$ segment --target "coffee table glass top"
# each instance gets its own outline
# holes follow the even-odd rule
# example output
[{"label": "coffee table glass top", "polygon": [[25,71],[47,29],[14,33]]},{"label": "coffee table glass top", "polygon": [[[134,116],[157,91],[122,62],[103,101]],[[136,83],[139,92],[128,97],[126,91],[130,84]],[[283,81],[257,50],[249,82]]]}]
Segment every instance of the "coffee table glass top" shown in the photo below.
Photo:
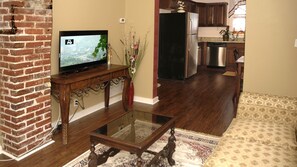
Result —
[{"label": "coffee table glass top", "polygon": [[91,133],[90,135],[99,138],[104,138],[104,140],[109,139],[137,145],[142,142],[149,138],[149,137],[153,139],[154,135],[163,134],[162,129],[167,131],[169,126],[173,126],[174,122],[172,117],[165,116],[153,114],[154,113],[145,112],[134,110],[135,111],[130,111],[118,118],[100,127]]}]

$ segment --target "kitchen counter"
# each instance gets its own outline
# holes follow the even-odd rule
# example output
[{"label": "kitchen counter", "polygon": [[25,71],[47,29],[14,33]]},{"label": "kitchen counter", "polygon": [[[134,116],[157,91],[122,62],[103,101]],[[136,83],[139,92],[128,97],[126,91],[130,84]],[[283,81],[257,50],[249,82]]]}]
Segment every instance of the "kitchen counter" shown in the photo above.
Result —
[{"label": "kitchen counter", "polygon": [[[245,43],[245,41],[239,40],[235,41],[213,41],[213,43]],[[210,42],[210,41],[209,40],[209,42]]]},{"label": "kitchen counter", "polygon": [[198,42],[209,42],[224,43],[245,43],[245,40],[244,42],[243,38],[239,38],[236,40],[223,41],[222,38],[218,37],[199,37],[198,40]]}]

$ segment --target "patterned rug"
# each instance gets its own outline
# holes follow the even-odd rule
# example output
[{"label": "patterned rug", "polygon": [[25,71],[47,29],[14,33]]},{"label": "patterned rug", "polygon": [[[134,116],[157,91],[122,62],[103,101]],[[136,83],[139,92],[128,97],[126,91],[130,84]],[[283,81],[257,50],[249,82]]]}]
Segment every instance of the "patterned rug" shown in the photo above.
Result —
[{"label": "patterned rug", "polygon": [[[174,166],[179,167],[197,167],[202,166],[207,157],[212,153],[212,151],[217,144],[220,138],[219,137],[180,129],[175,128],[176,145],[176,149],[172,158],[176,161]],[[125,151],[121,151],[113,157],[109,158],[106,163],[101,165],[103,167],[126,167],[135,166],[137,156]],[[68,163],[63,167],[84,167],[88,166],[88,157],[90,152],[89,150],[84,153]],[[148,149],[157,152],[161,150],[167,143],[169,135],[169,131],[166,133]],[[146,152],[142,154],[142,159],[146,165],[153,157],[153,155]],[[101,144],[97,144],[95,153],[99,154],[110,148]],[[159,164],[159,166],[170,166],[167,161],[167,159],[164,159],[162,164]]]}]

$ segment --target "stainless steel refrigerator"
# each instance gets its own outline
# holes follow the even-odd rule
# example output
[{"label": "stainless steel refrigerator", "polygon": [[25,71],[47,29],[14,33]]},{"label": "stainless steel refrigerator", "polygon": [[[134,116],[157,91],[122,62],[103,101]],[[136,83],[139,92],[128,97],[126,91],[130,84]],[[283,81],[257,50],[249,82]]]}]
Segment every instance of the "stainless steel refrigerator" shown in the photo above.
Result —
[{"label": "stainless steel refrigerator", "polygon": [[198,14],[194,13],[160,13],[159,36],[159,48],[158,71],[158,77],[168,79],[177,79],[182,80],[188,78],[197,73],[198,59],[198,18]]}]

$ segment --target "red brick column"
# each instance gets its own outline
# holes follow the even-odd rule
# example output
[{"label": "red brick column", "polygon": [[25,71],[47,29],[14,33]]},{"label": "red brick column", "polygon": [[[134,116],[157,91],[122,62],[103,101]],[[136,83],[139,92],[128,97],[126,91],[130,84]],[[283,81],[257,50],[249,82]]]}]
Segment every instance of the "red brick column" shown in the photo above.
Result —
[{"label": "red brick column", "polygon": [[[41,141],[48,142],[51,140],[51,136],[45,137],[51,130],[51,106],[50,89],[49,85],[50,81],[50,57],[51,45],[52,23],[52,11],[46,8],[49,6],[50,0],[2,0],[0,3],[0,31],[2,31],[0,35],[0,110],[1,118],[0,123],[1,137],[3,141],[2,145],[2,149],[6,152],[14,156],[19,157],[38,147]],[[11,22],[12,14],[11,5],[15,6],[14,15],[17,34],[10,34],[6,33],[11,29]]]}]

